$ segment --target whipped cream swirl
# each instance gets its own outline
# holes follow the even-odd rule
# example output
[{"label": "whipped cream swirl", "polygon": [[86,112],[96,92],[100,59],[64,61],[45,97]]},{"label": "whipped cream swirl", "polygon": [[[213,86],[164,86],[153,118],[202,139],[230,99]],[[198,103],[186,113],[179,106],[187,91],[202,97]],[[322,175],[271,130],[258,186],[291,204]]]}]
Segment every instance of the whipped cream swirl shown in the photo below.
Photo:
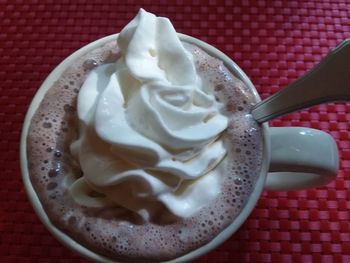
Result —
[{"label": "whipped cream swirl", "polygon": [[170,212],[179,217],[191,216],[216,196],[220,192],[221,174],[216,167],[226,155],[220,135],[228,125],[228,118],[219,112],[223,105],[215,100],[213,88],[200,78],[196,71],[192,56],[181,43],[174,28],[167,18],[158,17],[141,9],[137,16],[122,30],[117,39],[117,43],[122,57],[115,63],[101,65],[91,71],[81,89],[78,96],[79,137],[71,146],[72,152],[79,162],[84,175],[71,185],[70,191],[77,202],[88,207],[122,206],[139,214],[147,221],[164,205]]}]

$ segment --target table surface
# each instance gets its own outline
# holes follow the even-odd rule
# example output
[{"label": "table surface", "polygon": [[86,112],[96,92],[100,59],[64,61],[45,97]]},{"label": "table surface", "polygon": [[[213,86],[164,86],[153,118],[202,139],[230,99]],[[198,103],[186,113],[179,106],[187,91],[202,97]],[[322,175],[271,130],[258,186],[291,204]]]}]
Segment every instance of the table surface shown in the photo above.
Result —
[{"label": "table surface", "polygon": [[[312,68],[328,51],[350,35],[350,4],[345,1],[268,1],[222,1],[216,0],[196,1],[98,1],[78,0],[74,1],[0,0],[0,181],[0,262],[87,262],[57,242],[40,222],[28,201],[21,179],[19,164],[19,141],[22,122],[31,99],[45,78],[60,61],[77,49],[94,40],[117,32],[133,18],[140,7],[161,16],[169,17],[178,31],[201,39],[217,47],[238,63],[251,79],[263,98],[274,93]],[[340,167],[337,179],[324,187],[308,190],[285,192],[264,192],[255,209],[237,233],[214,251],[200,258],[197,262],[249,262],[350,262],[350,227],[349,222],[350,192],[347,188],[350,184],[350,104],[332,103],[314,107],[279,118],[271,122],[271,126],[300,126],[317,128],[331,134],[337,142],[340,153]]]}]

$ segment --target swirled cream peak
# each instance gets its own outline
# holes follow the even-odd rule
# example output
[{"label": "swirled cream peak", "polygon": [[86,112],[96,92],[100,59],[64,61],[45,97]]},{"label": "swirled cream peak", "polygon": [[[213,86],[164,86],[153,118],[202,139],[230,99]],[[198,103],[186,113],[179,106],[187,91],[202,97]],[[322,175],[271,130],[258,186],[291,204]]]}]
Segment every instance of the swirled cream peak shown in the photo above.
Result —
[{"label": "swirled cream peak", "polygon": [[[164,206],[176,216],[185,217],[190,216],[214,198],[220,190],[221,174],[216,167],[223,159],[226,153],[219,135],[227,128],[228,120],[220,111],[223,105],[216,101],[212,87],[200,78],[196,71],[192,56],[181,43],[170,21],[166,18],[158,17],[141,9],[139,13],[119,34],[117,41],[122,57],[115,63],[101,65],[90,72],[78,95],[78,115],[81,123],[78,140],[71,145],[71,150],[79,162],[84,175],[71,186],[71,191],[76,201],[83,205],[98,207],[117,204],[133,211],[148,219]],[[89,195],[93,191],[102,195]]]}]

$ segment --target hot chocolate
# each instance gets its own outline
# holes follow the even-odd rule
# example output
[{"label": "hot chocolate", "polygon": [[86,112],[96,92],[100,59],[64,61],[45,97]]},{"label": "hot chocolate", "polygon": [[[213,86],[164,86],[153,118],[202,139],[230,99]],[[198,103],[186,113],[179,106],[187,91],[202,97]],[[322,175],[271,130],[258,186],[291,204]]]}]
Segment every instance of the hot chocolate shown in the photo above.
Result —
[{"label": "hot chocolate", "polygon": [[[98,71],[108,72],[116,69],[115,65],[124,59],[123,48],[113,41],[88,52],[72,63],[47,92],[31,121],[27,142],[27,150],[30,179],[49,218],[56,226],[79,243],[98,253],[117,260],[142,262],[172,259],[178,257],[198,248],[209,242],[235,219],[242,209],[253,190],[261,168],[262,152],[262,130],[249,113],[250,107],[257,102],[254,92],[233,75],[220,60],[211,56],[197,46],[183,42],[183,46],[193,59],[194,71],[200,82],[201,91],[193,91],[194,95],[203,92],[205,98],[200,101],[193,99],[195,106],[189,106],[201,114],[199,107],[210,109],[200,119],[205,125],[217,117],[221,120],[207,130],[196,130],[197,138],[209,133],[193,149],[190,143],[169,145],[167,138],[160,140],[159,145],[168,153],[172,153],[171,162],[183,162],[177,166],[173,163],[166,169],[151,158],[143,158],[139,150],[135,158],[135,152],[125,147],[115,148],[110,138],[104,139],[99,132],[82,126],[83,115],[77,112],[77,107],[82,107],[93,94],[101,91],[103,79],[97,77],[96,82],[100,84],[83,96],[81,92],[90,77]],[[93,179],[106,176],[99,171],[113,171],[113,175],[120,176],[120,168],[115,172],[116,162],[123,167],[132,166],[134,170],[141,171],[137,178],[146,173],[154,176],[148,180],[123,179],[119,180],[106,179],[110,184],[98,184]],[[208,158],[199,159],[198,163],[206,167],[193,166],[198,176],[178,176],[176,167],[189,163],[203,155],[208,148]],[[186,96],[173,95],[172,90],[163,96],[170,106],[186,108]],[[81,147],[82,134],[87,132],[91,134],[89,138],[94,140],[94,145],[87,148]],[[157,141],[155,128],[151,126],[151,132],[141,131],[142,135],[153,141]],[[145,114],[130,126],[137,130],[139,121],[148,122],[149,115]],[[166,191],[155,187],[154,178],[167,185]],[[185,77],[181,74],[177,89],[187,85]],[[81,156],[92,148],[95,154],[86,159]],[[96,174],[86,176],[89,172],[87,161]],[[99,114],[88,110],[83,112],[96,116]],[[116,129],[115,134],[116,138],[121,130]],[[106,149],[111,152],[106,158]],[[130,199],[138,203],[130,204]],[[217,148],[210,148],[216,143]]]}]

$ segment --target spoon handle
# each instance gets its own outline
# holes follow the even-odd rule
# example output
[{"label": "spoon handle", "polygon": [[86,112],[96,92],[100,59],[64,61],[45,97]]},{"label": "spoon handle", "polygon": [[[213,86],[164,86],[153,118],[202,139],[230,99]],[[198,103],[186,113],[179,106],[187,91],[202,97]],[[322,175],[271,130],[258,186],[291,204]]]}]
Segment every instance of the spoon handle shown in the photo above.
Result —
[{"label": "spoon handle", "polygon": [[263,101],[258,103],[252,107],[252,114],[255,120],[260,123],[268,121],[281,115],[295,111],[318,104],[333,101],[341,101],[350,100],[350,39],[345,39],[340,45],[335,48],[316,66],[303,76],[283,89]]}]

